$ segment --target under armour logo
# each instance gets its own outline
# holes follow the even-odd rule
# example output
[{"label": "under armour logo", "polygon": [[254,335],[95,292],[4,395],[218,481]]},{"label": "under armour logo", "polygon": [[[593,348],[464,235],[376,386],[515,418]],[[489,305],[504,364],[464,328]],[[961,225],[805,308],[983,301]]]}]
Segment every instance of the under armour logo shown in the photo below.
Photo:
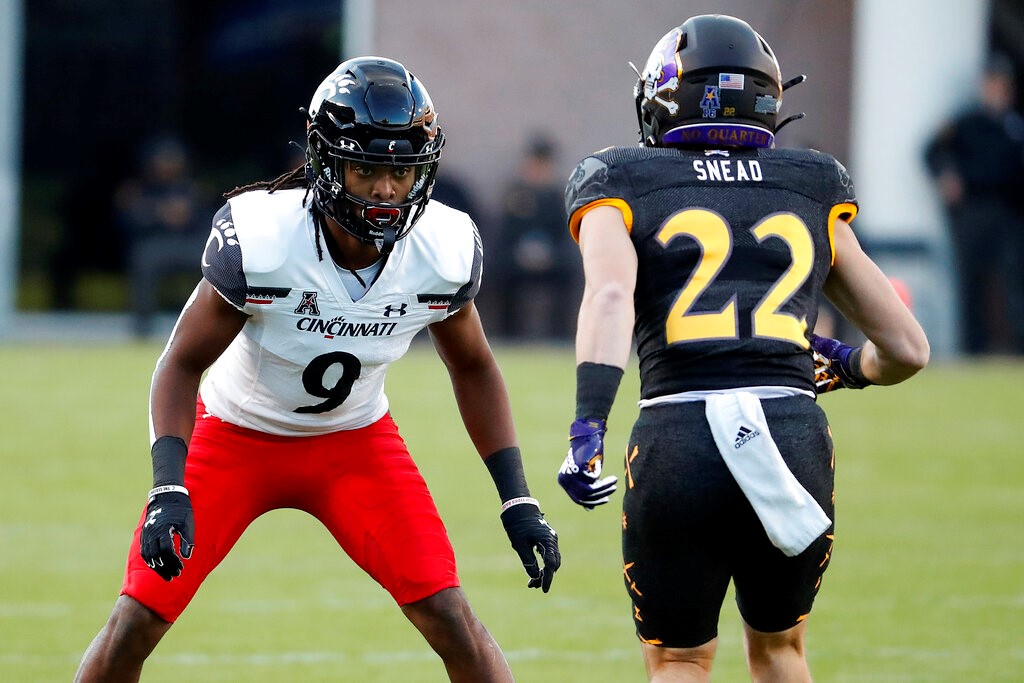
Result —
[{"label": "under armour logo", "polygon": [[384,310],[383,315],[386,317],[390,317],[394,314],[400,316],[405,316],[408,303],[403,303],[399,306],[387,305]]},{"label": "under armour logo", "polygon": [[162,507],[151,511],[148,516],[146,523],[144,524],[144,528],[155,524],[157,515],[162,512]]}]

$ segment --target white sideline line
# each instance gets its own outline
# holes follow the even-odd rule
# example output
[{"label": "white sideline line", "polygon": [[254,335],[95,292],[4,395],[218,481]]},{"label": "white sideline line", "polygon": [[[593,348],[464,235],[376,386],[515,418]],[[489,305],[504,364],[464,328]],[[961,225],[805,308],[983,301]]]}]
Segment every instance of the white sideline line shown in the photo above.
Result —
[{"label": "white sideline line", "polygon": [[[271,666],[285,664],[342,664],[356,661],[373,665],[395,665],[417,662],[439,661],[434,652],[421,650],[402,650],[353,656],[340,652],[290,652],[234,655],[224,654],[181,653],[151,656],[150,662],[188,667],[227,666]],[[607,661],[618,661],[640,657],[639,648],[583,651],[532,649],[504,651],[509,662],[518,662],[539,660],[584,662]],[[0,653],[0,665],[42,665],[57,662],[79,661],[81,655],[30,655],[10,653]]]},{"label": "white sideline line", "polygon": [[[428,650],[401,650],[364,654],[356,657],[340,652],[292,652],[268,654],[234,655],[210,655],[195,653],[161,655],[153,654],[153,660],[187,666],[201,666],[230,664],[253,665],[340,663],[355,661],[378,665],[393,665],[414,662],[437,661],[437,655]],[[523,650],[505,650],[505,656],[510,662],[539,660],[592,662],[597,661],[617,661],[639,656],[639,649],[616,649],[597,652],[553,650],[531,648]]]},{"label": "white sideline line", "polygon": [[67,603],[0,603],[0,618],[64,618],[72,613],[72,606]]}]

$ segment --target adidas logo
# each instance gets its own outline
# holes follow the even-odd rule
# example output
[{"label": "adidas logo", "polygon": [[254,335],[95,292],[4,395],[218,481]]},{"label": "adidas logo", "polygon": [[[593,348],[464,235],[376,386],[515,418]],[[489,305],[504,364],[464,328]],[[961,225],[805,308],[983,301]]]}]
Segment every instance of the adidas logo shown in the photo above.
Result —
[{"label": "adidas logo", "polygon": [[759,431],[741,425],[737,434],[734,444],[734,448],[739,449],[749,441],[760,435]]}]

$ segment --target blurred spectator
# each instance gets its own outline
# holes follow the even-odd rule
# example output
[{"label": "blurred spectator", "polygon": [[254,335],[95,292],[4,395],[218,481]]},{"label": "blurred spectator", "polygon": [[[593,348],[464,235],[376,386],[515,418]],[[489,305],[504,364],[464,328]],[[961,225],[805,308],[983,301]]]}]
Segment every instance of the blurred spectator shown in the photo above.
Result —
[{"label": "blurred spectator", "polygon": [[152,334],[153,318],[158,308],[160,285],[165,277],[181,273],[193,274],[192,282],[201,278],[200,257],[209,229],[206,219],[211,210],[203,202],[200,190],[190,174],[188,154],[183,143],[173,136],[160,136],[143,146],[140,177],[125,180],[116,191],[115,201],[118,223],[128,245],[128,269],[131,312],[136,336]]},{"label": "blurred spectator", "polygon": [[537,136],[529,142],[516,174],[504,194],[497,253],[491,251],[498,265],[502,335],[531,339],[572,339],[575,332],[575,313],[582,293],[582,282],[580,257],[567,229],[563,198],[564,180],[556,171],[556,145],[546,137]]},{"label": "blurred spectator", "polygon": [[997,55],[986,64],[975,103],[946,124],[926,148],[926,162],[948,212],[959,293],[960,325],[964,352],[971,354],[1014,351],[1024,353],[1024,281],[1021,274],[1024,245],[1024,222],[1015,201],[1024,190],[1024,120],[1014,108],[1014,76],[1011,62]]}]

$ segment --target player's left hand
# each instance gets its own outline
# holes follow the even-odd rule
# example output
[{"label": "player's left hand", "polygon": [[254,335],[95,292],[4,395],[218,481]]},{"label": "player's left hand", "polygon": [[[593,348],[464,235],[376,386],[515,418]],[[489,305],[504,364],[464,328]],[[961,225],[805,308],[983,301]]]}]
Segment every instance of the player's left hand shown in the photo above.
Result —
[{"label": "player's left hand", "polygon": [[[524,502],[510,506],[501,513],[501,520],[513,548],[517,553],[530,579],[528,583],[529,588],[541,587],[544,593],[548,592],[561,561],[557,533],[547,523],[536,501],[528,499],[532,502]],[[535,551],[543,561],[543,566],[539,565]]]}]

